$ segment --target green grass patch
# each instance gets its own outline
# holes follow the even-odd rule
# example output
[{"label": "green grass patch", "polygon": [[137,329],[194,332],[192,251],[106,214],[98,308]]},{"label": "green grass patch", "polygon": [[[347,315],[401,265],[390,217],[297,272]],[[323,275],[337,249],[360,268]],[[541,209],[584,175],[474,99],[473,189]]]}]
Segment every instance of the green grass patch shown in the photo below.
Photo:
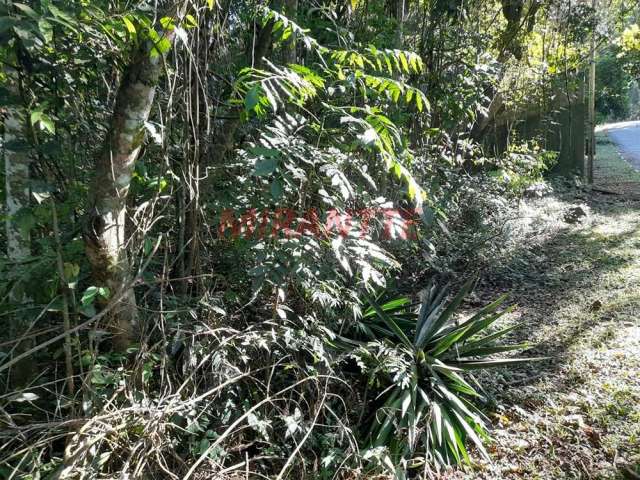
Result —
[{"label": "green grass patch", "polygon": [[632,166],[623,159],[616,145],[604,131],[596,133],[597,151],[594,168],[594,176],[597,181],[604,183],[633,182],[640,182],[640,172],[636,171]]}]

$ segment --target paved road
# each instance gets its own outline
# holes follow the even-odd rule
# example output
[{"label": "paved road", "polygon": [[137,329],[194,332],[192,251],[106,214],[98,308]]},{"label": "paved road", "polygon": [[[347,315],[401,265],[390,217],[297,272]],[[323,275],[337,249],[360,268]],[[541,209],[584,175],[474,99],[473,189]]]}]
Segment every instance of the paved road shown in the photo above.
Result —
[{"label": "paved road", "polygon": [[624,159],[633,166],[636,170],[640,170],[640,121],[624,122],[605,126],[604,129],[608,135],[618,146]]}]

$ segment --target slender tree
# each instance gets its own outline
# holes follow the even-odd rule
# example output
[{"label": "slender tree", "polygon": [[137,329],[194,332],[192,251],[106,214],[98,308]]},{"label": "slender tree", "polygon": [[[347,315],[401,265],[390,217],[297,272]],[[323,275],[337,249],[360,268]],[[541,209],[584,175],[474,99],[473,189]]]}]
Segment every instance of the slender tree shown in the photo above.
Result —
[{"label": "slender tree", "polygon": [[[295,32],[291,35],[285,51],[285,59],[287,63],[296,63],[297,57],[296,51],[297,47],[296,35]],[[293,21],[297,21],[298,5],[298,0],[286,0],[285,5],[285,12],[288,18]]]},{"label": "slender tree", "polygon": [[[30,232],[20,225],[19,219],[24,210],[28,208],[30,201],[30,165],[31,159],[25,138],[26,113],[20,98],[19,77],[18,71],[10,67],[6,67],[5,72],[9,80],[6,84],[9,90],[10,100],[9,105],[5,108],[3,139],[5,178],[7,257],[12,266],[14,273],[13,277],[18,279],[21,266],[31,255],[31,245]],[[15,383],[20,384],[31,376],[31,367],[29,362],[21,362],[16,368],[13,378]],[[28,300],[26,293],[22,291],[21,284],[16,282],[10,292],[11,301],[15,304],[25,304]],[[11,321],[11,337],[17,340],[24,332],[24,323],[19,312]],[[15,351],[20,352],[29,346],[27,342],[21,341],[16,347]]]},{"label": "slender tree", "polygon": [[95,176],[89,200],[88,217],[84,234],[87,255],[92,266],[94,281],[100,286],[108,288],[112,296],[118,298],[107,316],[114,338],[114,349],[122,351],[130,344],[137,322],[136,300],[131,283],[131,268],[127,255],[125,226],[127,199],[135,163],[145,136],[145,125],[153,105],[157,85],[163,66],[164,55],[170,46],[175,32],[167,29],[156,41],[149,40],[141,43],[133,55],[120,84],[110,125],[103,150],[96,163]]},{"label": "slender tree", "polygon": [[[30,255],[30,232],[22,230],[16,220],[21,210],[28,207],[30,191],[29,186],[29,171],[30,159],[24,138],[25,113],[16,100],[5,109],[4,126],[4,156],[5,174],[7,254],[9,259],[15,263],[21,262]],[[11,88],[10,94],[15,99],[19,98],[18,75],[16,71],[8,68],[7,73],[12,80],[6,84]]]}]

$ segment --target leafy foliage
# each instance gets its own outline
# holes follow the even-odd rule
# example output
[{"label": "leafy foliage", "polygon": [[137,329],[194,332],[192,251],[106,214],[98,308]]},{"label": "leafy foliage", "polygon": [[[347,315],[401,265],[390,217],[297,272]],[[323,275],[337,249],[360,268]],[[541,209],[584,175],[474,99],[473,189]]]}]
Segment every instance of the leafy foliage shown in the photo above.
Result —
[{"label": "leafy foliage", "polygon": [[[0,374],[9,394],[0,398],[9,433],[0,461],[0,476],[34,478],[53,476],[183,478],[243,475],[272,478],[352,478],[390,472],[400,478],[417,465],[449,465],[470,460],[489,433],[479,404],[482,394],[467,370],[502,364],[491,356],[521,346],[497,343],[508,332],[490,329],[502,315],[503,297],[462,323],[456,317],[471,281],[451,300],[445,287],[430,284],[420,306],[412,304],[423,278],[490,264],[502,215],[531,182],[538,181],[556,157],[525,138],[497,147],[485,133],[505,116],[520,114],[530,103],[552,109],[549,92],[577,79],[569,70],[580,68],[584,51],[582,34],[591,24],[557,2],[526,2],[526,23],[504,13],[504,2],[406,2],[402,13],[383,0],[342,2],[115,2],[54,2],[4,2],[0,7],[0,117],[15,119],[15,138],[2,138],[4,161],[26,158],[25,183],[8,190],[12,175],[3,179],[0,195],[7,204],[21,191],[28,198],[21,210],[4,216],[8,228],[0,234],[3,250],[19,231],[28,256],[0,259],[0,312],[11,326],[0,341]],[[124,239],[108,252],[115,260],[104,269],[94,269],[91,234],[99,226],[90,196],[104,194],[103,205],[124,204],[109,233]],[[130,344],[117,352],[113,340],[121,325],[106,321],[125,294],[136,306]],[[143,78],[145,95],[129,95],[121,88]],[[20,385],[21,355],[36,367]],[[160,78],[146,78],[151,59],[162,68]],[[108,151],[118,137],[129,141],[128,151]],[[113,115],[126,99],[137,115]],[[106,287],[104,277],[116,273],[124,280]],[[116,172],[117,160],[127,156],[126,167]],[[108,168],[95,168],[107,157]]]},{"label": "leafy foliage", "polygon": [[629,72],[637,79],[640,75],[640,26],[633,24],[624,30],[618,40],[618,44],[621,50],[620,57],[624,59],[626,65]]},{"label": "leafy foliage", "polygon": [[381,304],[378,299],[368,297],[370,308],[364,312],[359,328],[369,343],[354,350],[352,354],[369,374],[372,382],[379,390],[382,404],[375,413],[369,435],[371,449],[384,449],[376,455],[388,456],[385,464],[411,466],[417,452],[424,454],[424,461],[441,465],[450,465],[470,460],[466,442],[471,441],[482,455],[489,458],[482,441],[488,437],[484,415],[475,404],[483,396],[464,376],[473,369],[506,366],[532,360],[515,358],[497,359],[492,355],[525,348],[525,344],[510,345],[497,343],[501,338],[514,330],[515,326],[492,332],[489,327],[513,308],[498,311],[508,297],[503,296],[480,310],[464,322],[456,320],[455,315],[465,297],[471,290],[475,281],[471,278],[451,300],[447,301],[448,288],[433,282],[424,290],[419,310],[415,313],[408,298],[400,297]]}]

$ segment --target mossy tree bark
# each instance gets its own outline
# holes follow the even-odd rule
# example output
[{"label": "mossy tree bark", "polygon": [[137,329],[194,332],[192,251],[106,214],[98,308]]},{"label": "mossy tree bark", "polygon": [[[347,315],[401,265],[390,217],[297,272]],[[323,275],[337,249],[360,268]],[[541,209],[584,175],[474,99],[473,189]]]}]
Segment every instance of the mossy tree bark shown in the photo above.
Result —
[{"label": "mossy tree bark", "polygon": [[[124,351],[131,343],[137,323],[137,311],[134,291],[131,285],[131,268],[127,254],[125,225],[127,198],[135,163],[145,136],[145,125],[153,105],[156,88],[163,64],[163,56],[158,54],[148,41],[135,52],[120,84],[109,130],[102,153],[97,160],[94,181],[89,200],[87,221],[84,236],[87,256],[91,264],[95,285],[109,288],[112,298],[119,297],[106,316],[113,338],[113,348],[118,351]],[[165,37],[172,41],[172,32],[164,32]]]},{"label": "mossy tree bark", "polygon": [[[30,204],[30,168],[31,158],[26,135],[26,112],[20,97],[20,80],[18,72],[10,67],[5,67],[9,97],[8,104],[4,110],[3,129],[3,151],[5,174],[5,203],[7,258],[11,263],[13,284],[10,294],[10,301],[15,304],[27,304],[30,300],[24,289],[20,278],[24,263],[31,257],[31,243],[30,232],[22,227],[19,220]],[[12,374],[12,383],[19,385],[25,384],[33,374],[32,361],[23,361],[18,364]],[[18,312],[14,316],[9,327],[11,338],[17,339],[26,332],[27,324],[24,315]],[[13,351],[18,354],[26,350],[31,346],[31,342],[22,340]]]},{"label": "mossy tree bark", "polygon": [[11,69],[9,73],[9,83],[12,103],[5,110],[3,139],[5,172],[6,218],[7,256],[14,263],[20,263],[30,256],[30,236],[28,231],[23,231],[16,220],[23,209],[28,208],[30,192],[29,183],[29,174],[30,156],[28,150],[28,144],[25,140],[25,114],[24,109],[18,106],[19,96],[17,81],[17,73]]}]

